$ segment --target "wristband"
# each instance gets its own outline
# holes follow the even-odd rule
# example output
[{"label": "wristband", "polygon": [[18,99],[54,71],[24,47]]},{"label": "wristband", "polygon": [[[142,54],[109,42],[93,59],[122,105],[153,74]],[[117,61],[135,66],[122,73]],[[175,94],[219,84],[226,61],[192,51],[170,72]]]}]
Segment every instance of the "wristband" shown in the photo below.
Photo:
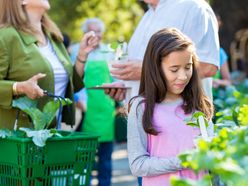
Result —
[{"label": "wristband", "polygon": [[83,64],[87,63],[86,62],[86,60],[80,60],[78,56],[77,57],[77,61],[78,61]]}]

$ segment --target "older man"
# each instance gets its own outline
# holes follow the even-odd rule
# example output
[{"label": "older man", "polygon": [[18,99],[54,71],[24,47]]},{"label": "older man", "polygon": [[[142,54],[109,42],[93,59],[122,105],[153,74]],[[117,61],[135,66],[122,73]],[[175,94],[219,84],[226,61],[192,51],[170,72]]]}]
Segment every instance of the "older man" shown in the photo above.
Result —
[{"label": "older man", "polygon": [[[126,63],[112,65],[116,69],[111,71],[114,76],[119,79],[125,80],[125,85],[132,87],[131,91],[126,92],[125,90],[113,88],[111,89],[107,89],[104,91],[116,100],[122,100],[126,97],[127,102],[132,97],[138,95],[141,73],[142,64],[145,51],[150,38],[155,32],[164,28],[173,27],[178,29],[191,38],[194,43],[195,43],[196,51],[200,61],[199,73],[202,78],[203,87],[207,96],[212,97],[212,79],[211,77],[215,75],[219,66],[219,48],[218,27],[215,15],[208,3],[204,0],[143,0],[148,4],[149,9],[145,14],[138,25],[129,43],[128,54],[129,61]],[[132,142],[128,141],[128,152],[133,154],[133,149]],[[112,86],[119,86],[122,84],[114,82]],[[139,185],[141,185],[141,179],[139,179]]]},{"label": "older man", "polygon": [[[217,71],[219,64],[219,45],[217,21],[211,8],[205,0],[143,0],[149,5],[149,9],[145,14],[138,25],[129,43],[128,52],[129,62],[124,64],[116,64],[112,66],[116,68],[111,73],[119,79],[126,80],[126,85],[132,87],[131,94],[126,96],[128,101],[132,97],[138,95],[139,84],[141,72],[142,63],[146,47],[151,35],[162,28],[175,27],[192,39],[196,47],[196,52],[199,58],[200,62],[199,72],[202,78],[203,86],[207,95],[212,99],[212,76],[214,76]],[[125,96],[125,92],[120,89],[109,89],[105,91],[116,100],[122,100]]]}]

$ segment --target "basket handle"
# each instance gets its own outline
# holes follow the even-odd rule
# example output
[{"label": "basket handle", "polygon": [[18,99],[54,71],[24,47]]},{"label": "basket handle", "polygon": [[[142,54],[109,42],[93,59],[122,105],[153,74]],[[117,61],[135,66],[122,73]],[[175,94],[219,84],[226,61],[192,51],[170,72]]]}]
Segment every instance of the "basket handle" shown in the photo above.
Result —
[{"label": "basket handle", "polygon": [[14,125],[14,131],[16,131],[18,126],[18,122],[20,111],[18,108],[17,111]]},{"label": "basket handle", "polygon": [[[61,100],[63,100],[67,103],[67,101],[64,97],[56,95],[47,91],[48,90],[44,90],[44,92],[43,93],[47,96],[54,98],[56,98],[59,102],[59,111],[57,120],[56,124],[57,123],[58,125],[60,117],[62,117],[62,112],[63,106]],[[68,105],[67,107],[67,109],[69,109]],[[58,127],[57,125],[56,128]],[[65,104],[67,105],[69,104]]]}]

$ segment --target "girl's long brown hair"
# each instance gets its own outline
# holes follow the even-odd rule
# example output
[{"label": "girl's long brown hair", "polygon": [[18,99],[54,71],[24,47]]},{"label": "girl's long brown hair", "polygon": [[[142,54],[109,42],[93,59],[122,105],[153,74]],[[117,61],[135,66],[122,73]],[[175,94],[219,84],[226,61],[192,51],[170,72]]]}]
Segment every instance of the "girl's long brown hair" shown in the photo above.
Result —
[{"label": "girl's long brown hair", "polygon": [[[0,0],[0,28],[3,27],[9,27],[11,26],[20,31],[30,34],[35,35],[36,31],[32,26],[29,21],[29,19],[25,10],[25,9],[21,3],[21,0]],[[63,37],[60,31],[56,25],[49,17],[47,14],[44,14],[41,21],[42,22],[42,26],[46,31],[52,35],[52,37],[59,41],[63,41]]]},{"label": "girl's long brown hair", "polygon": [[[156,103],[161,103],[165,99],[167,91],[167,87],[164,74],[161,63],[163,58],[173,52],[185,50],[189,47],[194,48],[192,41],[176,29],[173,28],[169,29],[163,29],[155,33],[151,38],[148,44],[145,54],[142,69],[141,80],[139,92],[139,96],[142,96],[144,99],[145,107],[142,122],[143,120],[143,127],[146,132],[150,134],[157,135],[158,131],[154,127],[152,123],[153,119],[154,107]],[[183,109],[187,115],[187,113],[191,113],[195,111],[201,111],[206,114],[207,119],[211,119],[213,112],[213,106],[211,102],[205,95],[201,86],[200,79],[198,76],[197,69],[196,69],[198,62],[197,57],[193,49],[192,51],[193,59],[193,69],[192,76],[188,84],[185,88],[181,95],[183,99]]]}]

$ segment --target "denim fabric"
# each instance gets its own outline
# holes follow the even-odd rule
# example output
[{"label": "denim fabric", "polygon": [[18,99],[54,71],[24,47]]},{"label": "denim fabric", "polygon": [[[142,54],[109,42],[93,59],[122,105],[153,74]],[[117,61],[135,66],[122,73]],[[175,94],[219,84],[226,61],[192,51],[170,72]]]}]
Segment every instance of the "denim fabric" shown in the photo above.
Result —
[{"label": "denim fabric", "polygon": [[113,142],[103,142],[99,144],[98,153],[98,180],[99,182],[98,186],[109,186],[111,185],[112,169],[112,162],[111,157],[113,150]]},{"label": "denim fabric", "polygon": [[142,177],[139,177],[137,178],[138,182],[138,186],[142,186]]}]

